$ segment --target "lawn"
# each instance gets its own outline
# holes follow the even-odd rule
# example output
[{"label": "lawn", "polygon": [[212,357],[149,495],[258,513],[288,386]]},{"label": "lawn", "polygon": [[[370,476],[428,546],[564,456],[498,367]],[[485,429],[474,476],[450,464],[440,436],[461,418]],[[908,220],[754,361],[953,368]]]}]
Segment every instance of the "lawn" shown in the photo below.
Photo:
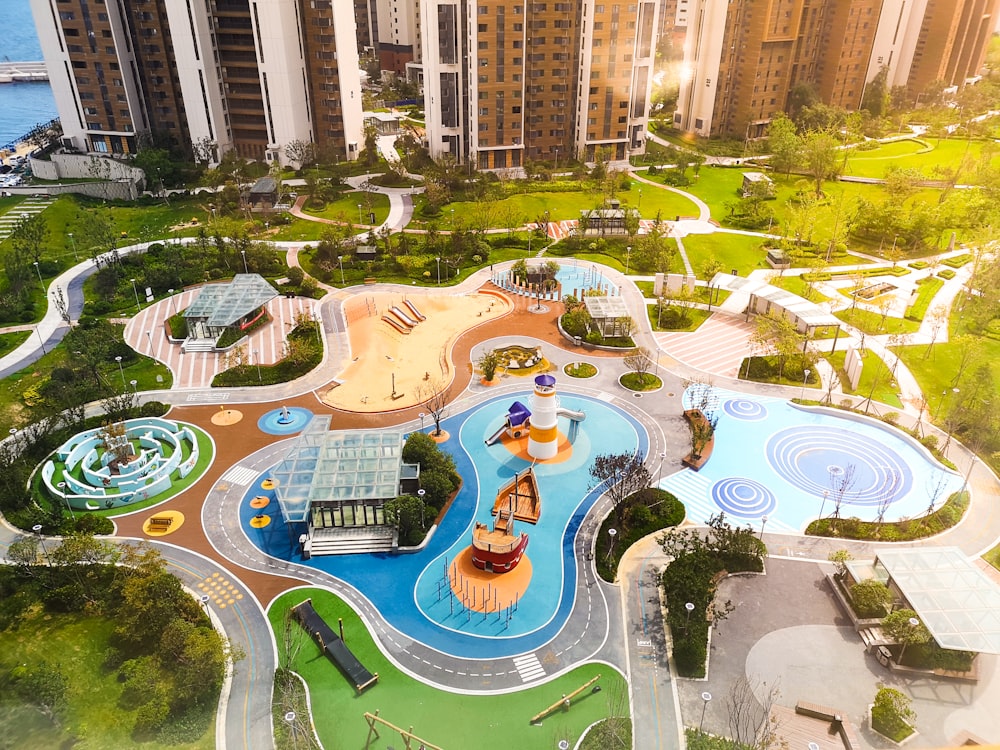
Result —
[{"label": "lawn", "polygon": [[[362,191],[345,193],[341,195],[334,201],[329,202],[324,209],[319,211],[303,209],[304,213],[314,216],[348,224],[370,225],[369,210],[365,204],[366,193]],[[371,193],[371,211],[375,212],[376,225],[383,223],[388,217],[390,209],[389,197],[380,193]]]},{"label": "lawn", "polygon": [[658,310],[658,306],[655,304],[647,305],[647,315],[651,326],[654,331],[661,330],[666,331],[666,330],[678,332],[682,331],[687,332],[695,331],[707,320],[711,313],[705,309],[699,308],[691,308],[687,310],[688,324],[680,328],[668,328],[664,326],[657,327],[657,320],[659,315],[661,324],[663,321],[663,315],[670,309],[670,305],[664,305],[662,311]]},{"label": "lawn", "polygon": [[[454,693],[430,687],[402,672],[382,654],[357,614],[337,596],[319,589],[308,588],[286,593],[273,602],[267,613],[274,633],[283,633],[286,609],[310,597],[316,610],[334,629],[341,617],[350,649],[371,672],[379,674],[379,682],[359,696],[335,666],[320,655],[318,647],[309,639],[300,650],[292,667],[308,682],[316,729],[324,746],[348,750],[363,750],[368,729],[362,713],[380,711],[380,716],[396,725],[412,730],[416,735],[442,748],[475,748],[479,750],[554,747],[564,738],[572,748],[585,729],[592,723],[609,715],[609,700],[626,689],[622,676],[606,664],[587,664],[541,686],[508,694],[474,695]],[[558,710],[537,726],[528,723],[532,717],[599,674],[603,691],[595,694],[589,691],[574,699],[570,708]],[[380,746],[402,747],[404,743],[387,728],[382,726]],[[284,646],[278,637],[279,652]],[[285,657],[279,653],[279,666]]]},{"label": "lawn", "polygon": [[0,357],[5,356],[16,349],[28,339],[34,332],[30,330],[24,331],[17,331],[6,333],[0,333]]},{"label": "lawn", "polygon": [[751,270],[769,267],[765,261],[766,253],[761,247],[763,238],[746,235],[717,232],[709,235],[687,235],[682,241],[693,270],[698,277],[708,281],[704,274],[704,266],[712,259],[719,261],[722,271],[727,273],[734,269],[742,276],[747,276]]},{"label": "lawn", "polygon": [[131,731],[135,721],[135,711],[127,708],[122,684],[117,680],[117,672],[103,669],[106,650],[112,645],[113,622],[99,617],[39,611],[23,613],[20,627],[0,632],[0,674],[22,664],[32,664],[44,661],[57,668],[67,677],[67,705],[56,727],[37,710],[21,703],[5,691],[0,699],[0,731],[3,737],[2,746],[12,748],[51,748],[72,747],[76,750],[104,750],[108,748],[139,748],[143,750],[210,750],[215,747],[215,720],[195,743],[165,745],[157,742],[136,740]]},{"label": "lawn", "polygon": [[919,322],[896,317],[888,316],[883,320],[881,313],[870,311],[857,307],[852,310],[850,308],[834,312],[834,316],[868,335],[887,334],[905,334],[918,332],[920,326]]},{"label": "lawn", "polygon": [[[877,149],[869,151],[853,151],[848,159],[845,174],[855,176],[883,178],[889,166],[918,170],[928,179],[941,179],[940,175],[934,170],[942,168],[953,168],[968,156],[973,165],[980,161],[982,153],[982,142],[955,138],[941,139],[924,137],[919,140],[913,139],[883,144]],[[991,163],[995,166],[1000,156],[994,156]],[[971,168],[963,171],[970,172]]]},{"label": "lawn", "polygon": [[895,407],[903,407],[898,395],[898,385],[894,384],[890,376],[890,371],[881,358],[867,350],[861,356],[863,364],[857,390],[852,391],[849,386],[849,382],[844,371],[845,351],[838,351],[823,355],[840,375],[841,386],[845,393],[866,397],[870,396],[876,401]]}]

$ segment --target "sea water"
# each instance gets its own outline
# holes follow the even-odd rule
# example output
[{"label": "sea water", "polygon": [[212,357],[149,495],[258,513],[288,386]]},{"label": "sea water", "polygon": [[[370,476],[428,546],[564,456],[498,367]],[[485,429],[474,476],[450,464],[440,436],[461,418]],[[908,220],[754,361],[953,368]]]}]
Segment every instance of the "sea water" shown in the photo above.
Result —
[{"label": "sea water", "polygon": [[[54,99],[48,82],[0,84],[0,148],[22,136],[38,123],[46,123],[57,115]],[[43,59],[30,7],[29,0],[3,0],[1,4],[3,12],[3,29],[0,33],[0,60],[16,62],[39,61]]]}]

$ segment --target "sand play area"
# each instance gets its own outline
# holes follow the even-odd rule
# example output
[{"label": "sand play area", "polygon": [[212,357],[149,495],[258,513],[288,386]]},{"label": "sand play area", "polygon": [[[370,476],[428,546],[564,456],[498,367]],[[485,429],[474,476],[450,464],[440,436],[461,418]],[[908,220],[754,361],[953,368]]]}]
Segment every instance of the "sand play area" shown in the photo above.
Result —
[{"label": "sand play area", "polygon": [[505,295],[483,292],[464,294],[411,294],[376,292],[353,296],[344,306],[353,361],[336,377],[337,383],[320,396],[324,403],[336,408],[358,412],[379,412],[410,407],[426,401],[434,391],[447,388],[454,376],[454,367],[450,359],[450,350],[459,336],[474,327],[502,316],[513,308]]}]

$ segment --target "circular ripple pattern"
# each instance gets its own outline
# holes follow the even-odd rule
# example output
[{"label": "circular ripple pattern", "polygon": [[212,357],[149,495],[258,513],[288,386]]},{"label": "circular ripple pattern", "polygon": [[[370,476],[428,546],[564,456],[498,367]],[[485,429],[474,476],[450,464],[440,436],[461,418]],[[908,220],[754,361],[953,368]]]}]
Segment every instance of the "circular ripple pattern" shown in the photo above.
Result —
[{"label": "circular ripple pattern", "polygon": [[[819,498],[827,491],[833,500],[846,482],[848,485],[843,494],[843,505],[877,506],[888,498],[889,504],[909,493],[912,487],[912,476],[903,458],[895,451],[871,436],[835,427],[798,426],[782,430],[771,436],[766,445],[765,454],[773,469],[791,484]],[[854,476],[847,477],[850,470]]]},{"label": "circular ripple pattern", "polygon": [[303,429],[309,422],[314,414],[310,410],[299,407],[289,407],[272,410],[262,415],[258,421],[258,429],[267,434],[276,435],[290,435]]},{"label": "circular ripple pattern", "polygon": [[754,400],[742,398],[734,398],[726,401],[723,406],[725,413],[736,419],[746,421],[758,421],[767,418],[767,411],[764,405]]},{"label": "circular ripple pattern", "polygon": [[719,480],[713,485],[711,491],[712,498],[718,507],[727,513],[742,518],[759,518],[773,511],[777,505],[777,501],[774,495],[767,487],[753,480],[736,477]]}]

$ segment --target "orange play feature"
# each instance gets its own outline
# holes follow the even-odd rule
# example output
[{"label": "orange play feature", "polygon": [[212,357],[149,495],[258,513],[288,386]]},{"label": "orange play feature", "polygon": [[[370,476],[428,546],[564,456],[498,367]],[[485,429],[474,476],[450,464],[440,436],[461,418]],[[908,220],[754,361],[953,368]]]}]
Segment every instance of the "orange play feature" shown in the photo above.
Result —
[{"label": "orange play feature", "polygon": [[548,459],[535,459],[528,454],[528,444],[529,436],[526,430],[520,438],[513,438],[504,433],[500,439],[500,443],[514,455],[530,463],[535,462],[546,464],[560,463],[568,460],[572,455],[573,446],[565,434],[558,432],[558,446],[556,455]]},{"label": "orange play feature", "polygon": [[475,567],[472,562],[472,551],[470,546],[459,554],[449,569],[449,577],[453,594],[471,610],[481,612],[494,612],[514,604],[524,595],[530,582],[532,574],[532,567],[529,557],[525,554],[516,568],[506,573],[498,574],[481,570]]},{"label": "orange play feature", "polygon": [[270,498],[266,496],[255,496],[250,502],[250,507],[256,509],[260,509],[264,508],[268,506],[270,502]]}]

